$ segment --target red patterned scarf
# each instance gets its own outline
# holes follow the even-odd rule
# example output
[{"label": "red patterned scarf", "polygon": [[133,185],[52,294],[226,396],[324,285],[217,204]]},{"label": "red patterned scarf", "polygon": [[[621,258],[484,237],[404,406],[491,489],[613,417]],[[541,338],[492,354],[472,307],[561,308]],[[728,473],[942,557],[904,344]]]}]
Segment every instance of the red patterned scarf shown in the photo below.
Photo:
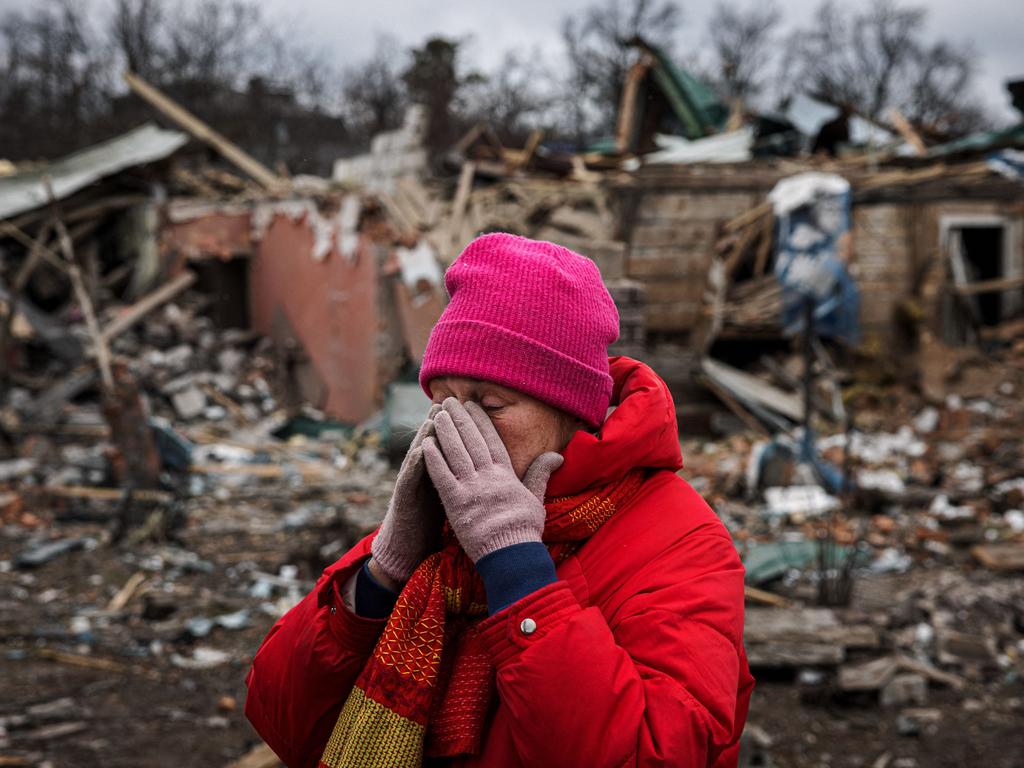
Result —
[{"label": "red patterned scarf", "polygon": [[[404,587],[373,652],[346,700],[319,764],[320,768],[383,766],[420,768],[424,756],[448,756],[479,752],[485,718],[494,690],[494,668],[477,632],[480,619],[487,613],[483,582],[446,524],[443,547],[420,564]],[[544,541],[556,565],[565,560],[634,494],[643,480],[643,470],[633,470],[619,481],[582,494],[547,499]]]}]

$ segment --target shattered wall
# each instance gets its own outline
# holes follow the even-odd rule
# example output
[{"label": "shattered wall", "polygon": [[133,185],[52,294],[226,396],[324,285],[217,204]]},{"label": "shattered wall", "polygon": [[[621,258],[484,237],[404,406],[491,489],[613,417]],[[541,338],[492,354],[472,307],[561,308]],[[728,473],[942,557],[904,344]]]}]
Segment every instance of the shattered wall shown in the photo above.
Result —
[{"label": "shattered wall", "polygon": [[252,326],[262,333],[280,339],[291,332],[302,347],[318,377],[323,391],[321,399],[312,403],[343,421],[361,422],[375,410],[378,385],[376,370],[375,338],[378,324],[377,301],[377,268],[370,241],[361,237],[351,258],[345,258],[333,246],[322,260],[312,258],[317,236],[306,221],[279,214],[269,223],[253,255],[249,276]]},{"label": "shattered wall", "polygon": [[390,242],[378,243],[371,234],[357,232],[358,197],[350,195],[321,210],[312,200],[293,200],[245,205],[215,206],[171,205],[160,237],[166,266],[170,272],[216,259],[244,259],[247,263],[248,316],[254,329],[273,339],[283,361],[284,375],[298,398],[345,422],[359,423],[380,407],[382,385],[394,378],[404,361],[401,326],[392,304],[394,277],[383,274],[383,265],[391,251]]}]

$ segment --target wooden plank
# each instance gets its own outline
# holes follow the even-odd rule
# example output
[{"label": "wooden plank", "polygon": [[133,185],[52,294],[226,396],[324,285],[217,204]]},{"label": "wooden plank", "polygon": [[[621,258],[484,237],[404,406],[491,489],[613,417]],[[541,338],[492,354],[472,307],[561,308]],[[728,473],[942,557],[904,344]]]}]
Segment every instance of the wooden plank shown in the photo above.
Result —
[{"label": "wooden plank", "polygon": [[971,550],[971,554],[987,568],[1001,572],[1007,572],[1024,571],[1024,542],[1002,542],[975,546]]},{"label": "wooden plank", "polygon": [[516,171],[525,167],[533,156],[544,135],[543,129],[534,129],[529,136],[523,149],[518,152],[518,153],[509,164],[509,171]]},{"label": "wooden plank", "polygon": [[646,288],[648,302],[656,304],[680,302],[687,303],[700,303],[707,286],[707,275],[692,275],[680,278],[666,279],[648,282],[642,281]]},{"label": "wooden plank", "polygon": [[764,217],[760,239],[755,259],[754,274],[755,277],[762,277],[765,273],[767,266],[769,257],[771,253],[774,239],[774,217],[770,215]]},{"label": "wooden plank", "polygon": [[37,248],[40,257],[50,265],[62,273],[68,274],[68,267],[65,263],[53,250],[42,244],[37,244],[35,240],[25,233],[22,229],[11,222],[5,221],[0,221],[0,236],[6,235],[16,240],[28,249]]},{"label": "wooden plank", "polygon": [[898,666],[903,670],[920,674],[931,680],[951,687],[957,690],[962,690],[967,684],[965,679],[954,674],[940,670],[930,664],[901,654],[898,658]]},{"label": "wooden plank", "polygon": [[749,401],[783,415],[795,422],[801,423],[804,413],[803,398],[796,394],[784,391],[767,383],[756,376],[706,356],[702,361],[702,370],[719,385],[727,389],[741,401]]},{"label": "wooden plank", "polygon": [[[735,415],[751,430],[765,438],[770,438],[771,434],[758,419],[745,408],[732,396],[730,392],[709,378],[705,376],[700,379],[729,409]],[[745,589],[754,589],[749,587]]]},{"label": "wooden plank", "polygon": [[[124,489],[87,486],[42,486],[37,490],[43,494],[63,498],[86,499],[98,501],[122,501],[128,492]],[[149,489],[138,489],[131,492],[131,498],[136,501],[140,501],[167,504],[174,500],[173,494],[167,492]]]},{"label": "wooden plank", "polygon": [[146,573],[142,571],[137,571],[131,576],[109,602],[106,608],[107,612],[119,613],[127,604],[147,577]]},{"label": "wooden plank", "polygon": [[289,182],[271,171],[261,163],[228,139],[144,80],[130,71],[125,71],[124,80],[133,91],[159,111],[197,139],[207,144],[245,173],[269,190],[279,190],[287,187]]},{"label": "wooden plank", "polygon": [[684,248],[694,251],[710,250],[717,237],[717,225],[714,221],[702,220],[667,220],[659,219],[639,223],[631,230],[630,245],[635,248],[644,246]]},{"label": "wooden plank", "polygon": [[980,332],[983,339],[1007,341],[1024,336],[1024,318],[1008,321],[996,326],[988,327],[981,327]]},{"label": "wooden plank", "polygon": [[790,601],[779,595],[745,584],[744,593],[746,599],[760,604],[765,605],[784,608],[790,605]]},{"label": "wooden plank", "polygon": [[921,136],[906,118],[899,109],[892,108],[889,113],[890,120],[893,126],[905,141],[913,147],[916,155],[921,156],[927,154],[927,148]]},{"label": "wooden plank", "polygon": [[31,247],[14,280],[12,292],[15,297],[23,291],[34,271],[43,258],[41,250],[49,239],[53,226],[53,221],[44,224],[40,229]]},{"label": "wooden plank", "polygon": [[102,337],[97,317],[74,255],[73,244],[66,228],[57,211],[57,202],[49,177],[45,175],[43,178],[53,215],[59,246],[68,268],[68,275],[71,280],[74,293],[84,317],[87,331],[92,341],[104,388],[108,391],[113,389],[114,384],[111,368],[110,352],[106,341]]},{"label": "wooden plank", "polygon": [[465,161],[462,166],[447,230],[449,235],[448,246],[452,256],[446,260],[450,261],[454,259],[454,255],[460,245],[464,219],[476,169],[476,164],[471,161]]},{"label": "wooden plank", "polygon": [[953,291],[960,295],[974,295],[999,292],[1010,290],[1017,288],[1024,287],[1024,275],[1020,276],[1010,277],[981,281],[975,281],[953,287]]},{"label": "wooden plank", "polygon": [[637,101],[639,86],[651,66],[651,58],[645,54],[633,64],[627,72],[620,99],[616,129],[616,151],[620,154],[624,153],[630,149],[636,125]]},{"label": "wooden plank", "polygon": [[867,625],[844,625],[830,608],[770,608],[748,607],[746,613],[744,637],[751,666],[772,667],[804,666],[809,665],[834,666],[844,661],[847,648],[876,648],[880,643],[877,630]]},{"label": "wooden plank", "polygon": [[649,330],[662,331],[689,331],[693,329],[699,317],[701,306],[699,302],[690,302],[686,303],[678,302],[666,304],[649,304],[647,310],[647,326]]},{"label": "wooden plank", "polygon": [[748,210],[758,200],[754,195],[745,193],[709,191],[688,191],[643,195],[637,207],[637,216],[639,221],[647,221],[660,219],[674,221],[682,219],[691,220],[707,220],[719,222],[731,219],[738,214]]},{"label": "wooden plank", "polygon": [[253,748],[243,756],[227,765],[226,768],[277,768],[282,764],[276,755],[270,747],[263,742]]},{"label": "wooden plank", "polygon": [[147,295],[133,305],[117,317],[103,330],[101,335],[104,343],[108,343],[114,338],[133,326],[152,311],[166,302],[193,284],[197,278],[193,272],[185,271],[173,280]]},{"label": "wooden plank", "polygon": [[626,259],[627,277],[642,278],[646,276],[655,277],[673,276],[704,275],[710,267],[712,256],[710,250],[694,250],[684,247],[668,247],[643,246],[629,248]]},{"label": "wooden plank", "polygon": [[749,645],[747,647],[747,655],[750,666],[757,668],[779,668],[813,666],[837,666],[845,660],[845,650],[841,644],[810,641],[805,642],[783,641],[774,641]]},{"label": "wooden plank", "polygon": [[773,210],[772,203],[765,201],[731,219],[722,226],[725,232],[735,232],[762,217],[771,215]]},{"label": "wooden plank", "polygon": [[845,665],[839,669],[837,677],[838,686],[840,690],[851,692],[862,691],[877,691],[884,687],[893,677],[899,668],[898,658],[887,656],[854,665]]}]

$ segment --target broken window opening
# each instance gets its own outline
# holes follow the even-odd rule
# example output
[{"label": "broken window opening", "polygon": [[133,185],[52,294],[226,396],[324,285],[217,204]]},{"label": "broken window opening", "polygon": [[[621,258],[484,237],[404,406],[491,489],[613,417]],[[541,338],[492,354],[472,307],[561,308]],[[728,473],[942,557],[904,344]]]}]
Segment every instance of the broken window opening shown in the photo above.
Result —
[{"label": "broken window opening", "polygon": [[1018,234],[1009,221],[997,216],[943,218],[941,226],[951,284],[950,299],[946,306],[944,327],[947,342],[960,343],[976,339],[981,329],[996,327],[1018,315],[1024,305],[1024,274]]}]

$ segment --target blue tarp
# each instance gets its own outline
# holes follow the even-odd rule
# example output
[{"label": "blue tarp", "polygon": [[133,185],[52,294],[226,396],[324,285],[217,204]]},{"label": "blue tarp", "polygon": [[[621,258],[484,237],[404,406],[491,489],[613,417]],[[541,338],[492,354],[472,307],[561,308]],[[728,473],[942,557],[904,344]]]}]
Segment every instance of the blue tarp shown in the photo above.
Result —
[{"label": "blue tarp", "polygon": [[776,214],[776,256],[774,272],[783,289],[782,325],[787,333],[795,334],[803,332],[806,301],[812,301],[814,306],[814,333],[818,336],[839,339],[854,345],[860,340],[859,314],[860,302],[859,291],[839,253],[839,243],[851,228],[851,196],[848,183],[839,177],[823,174],[802,174],[781,181],[770,195]]}]

